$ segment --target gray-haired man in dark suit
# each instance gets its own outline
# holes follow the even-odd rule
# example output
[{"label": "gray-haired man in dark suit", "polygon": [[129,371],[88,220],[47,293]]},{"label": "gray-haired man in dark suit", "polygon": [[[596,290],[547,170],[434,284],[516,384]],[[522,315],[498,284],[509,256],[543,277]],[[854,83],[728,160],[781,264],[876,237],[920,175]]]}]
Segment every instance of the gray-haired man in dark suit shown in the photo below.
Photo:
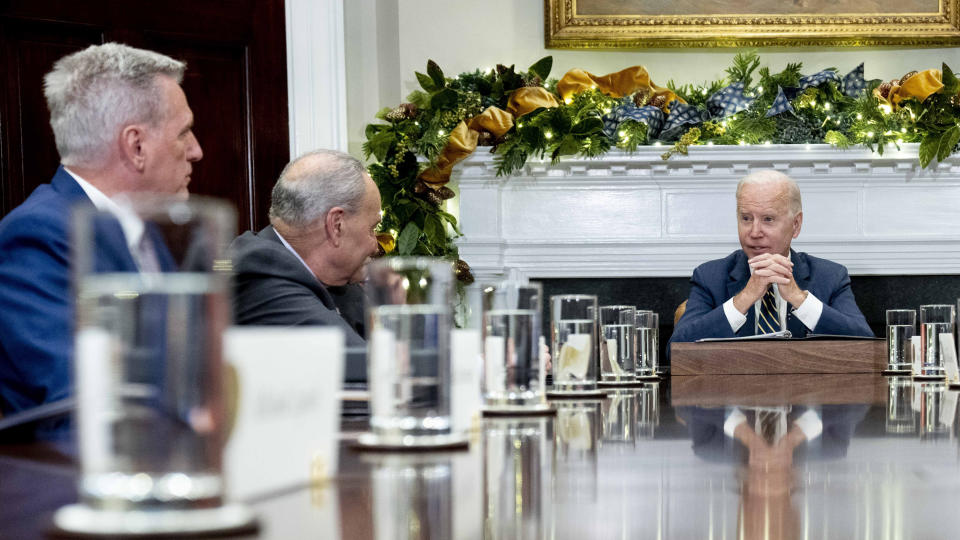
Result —
[{"label": "gray-haired man in dark suit", "polygon": [[364,346],[363,321],[356,315],[361,313],[362,296],[349,284],[361,274],[365,261],[377,252],[376,229],[380,221],[381,203],[377,187],[358,160],[344,153],[330,150],[318,150],[301,156],[286,166],[272,192],[270,215],[271,225],[258,232],[248,231],[234,241],[235,296],[234,300],[236,323],[244,325],[316,325],[341,327],[345,332],[347,348]]}]

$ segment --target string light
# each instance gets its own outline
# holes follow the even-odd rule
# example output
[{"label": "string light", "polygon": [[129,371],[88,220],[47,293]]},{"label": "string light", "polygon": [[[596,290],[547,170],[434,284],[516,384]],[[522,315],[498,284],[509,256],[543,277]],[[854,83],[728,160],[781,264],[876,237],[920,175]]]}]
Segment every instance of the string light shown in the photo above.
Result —
[{"label": "string light", "polygon": [[862,120],[862,114],[858,113],[856,116],[857,120]]},{"label": "string light", "polygon": [[553,136],[552,132],[548,131],[545,131],[544,134],[545,138],[549,140],[550,138],[551,140]]},{"label": "string light", "polygon": [[873,131],[870,131],[866,133],[866,136],[869,138],[873,138],[875,134],[874,133]]},{"label": "string light", "polygon": [[437,131],[438,136],[442,136],[441,137],[445,135],[445,131],[442,129],[441,129]]},{"label": "string light", "polygon": [[[831,105],[829,102],[825,102],[827,103],[824,103],[823,108],[825,110],[829,110],[831,109]],[[829,119],[829,116],[828,117]]]},{"label": "string light", "polygon": [[624,130],[620,130],[618,133],[618,134],[620,137],[624,137],[626,136],[626,132]]}]

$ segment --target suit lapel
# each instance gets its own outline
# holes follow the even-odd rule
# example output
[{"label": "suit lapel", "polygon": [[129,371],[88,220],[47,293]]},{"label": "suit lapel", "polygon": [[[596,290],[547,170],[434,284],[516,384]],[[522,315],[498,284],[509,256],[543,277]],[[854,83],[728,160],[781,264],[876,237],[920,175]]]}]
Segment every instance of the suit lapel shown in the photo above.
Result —
[{"label": "suit lapel", "polygon": [[[739,250],[736,255],[732,266],[729,272],[727,286],[727,298],[731,298],[741,291],[746,285],[749,279],[750,275],[746,257],[743,251]],[[745,336],[754,334],[755,324],[755,316],[754,309],[750,308],[746,314],[747,320],[736,333],[737,336]]]},{"label": "suit lapel", "polygon": [[[302,269],[305,276],[310,278],[301,280],[311,288],[326,307],[337,310],[339,312],[334,299],[323,283],[297,259],[297,267]],[[289,249],[283,243],[279,235],[270,224],[259,232],[258,235],[277,243],[282,246],[285,251]],[[294,254],[290,252],[290,256],[296,258]]]}]

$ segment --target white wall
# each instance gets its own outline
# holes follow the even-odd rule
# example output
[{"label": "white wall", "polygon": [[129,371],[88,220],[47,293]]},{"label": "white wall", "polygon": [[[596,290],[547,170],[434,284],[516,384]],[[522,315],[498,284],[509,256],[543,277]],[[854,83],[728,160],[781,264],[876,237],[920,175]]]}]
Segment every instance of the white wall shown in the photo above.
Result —
[{"label": "white wall", "polygon": [[[553,77],[559,77],[569,69],[577,67],[600,75],[635,65],[645,65],[656,84],[665,85],[671,78],[679,84],[704,82],[721,78],[739,49],[649,49],[629,51],[596,51],[544,49],[543,0],[344,0],[347,81],[348,139],[351,153],[359,156],[365,126],[379,109],[400,103],[407,94],[418,87],[413,71],[424,71],[427,59],[434,59],[449,76],[502,63],[524,69],[544,55],[554,56]],[[778,72],[789,62],[803,62],[805,74],[832,66],[845,73],[865,61],[866,78],[894,79],[909,71],[940,67],[944,61],[955,69],[960,69],[960,48],[932,49],[889,48],[767,48],[759,50],[762,64]]]}]

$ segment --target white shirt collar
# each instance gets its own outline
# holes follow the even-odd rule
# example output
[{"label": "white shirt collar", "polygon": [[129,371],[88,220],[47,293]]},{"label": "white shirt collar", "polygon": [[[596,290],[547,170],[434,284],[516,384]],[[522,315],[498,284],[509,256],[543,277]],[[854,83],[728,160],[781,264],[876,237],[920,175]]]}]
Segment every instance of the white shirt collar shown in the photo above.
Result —
[{"label": "white shirt collar", "polygon": [[96,187],[66,167],[63,167],[65,171],[76,181],[87,196],[98,210],[111,213],[117,218],[124,233],[127,245],[131,253],[138,253],[139,244],[144,233],[145,225],[139,217],[119,205]]},{"label": "white shirt collar", "polygon": [[313,270],[309,267],[305,261],[278,231],[274,227],[274,232],[280,240],[283,245],[300,261],[309,272],[310,274],[315,276]]}]

